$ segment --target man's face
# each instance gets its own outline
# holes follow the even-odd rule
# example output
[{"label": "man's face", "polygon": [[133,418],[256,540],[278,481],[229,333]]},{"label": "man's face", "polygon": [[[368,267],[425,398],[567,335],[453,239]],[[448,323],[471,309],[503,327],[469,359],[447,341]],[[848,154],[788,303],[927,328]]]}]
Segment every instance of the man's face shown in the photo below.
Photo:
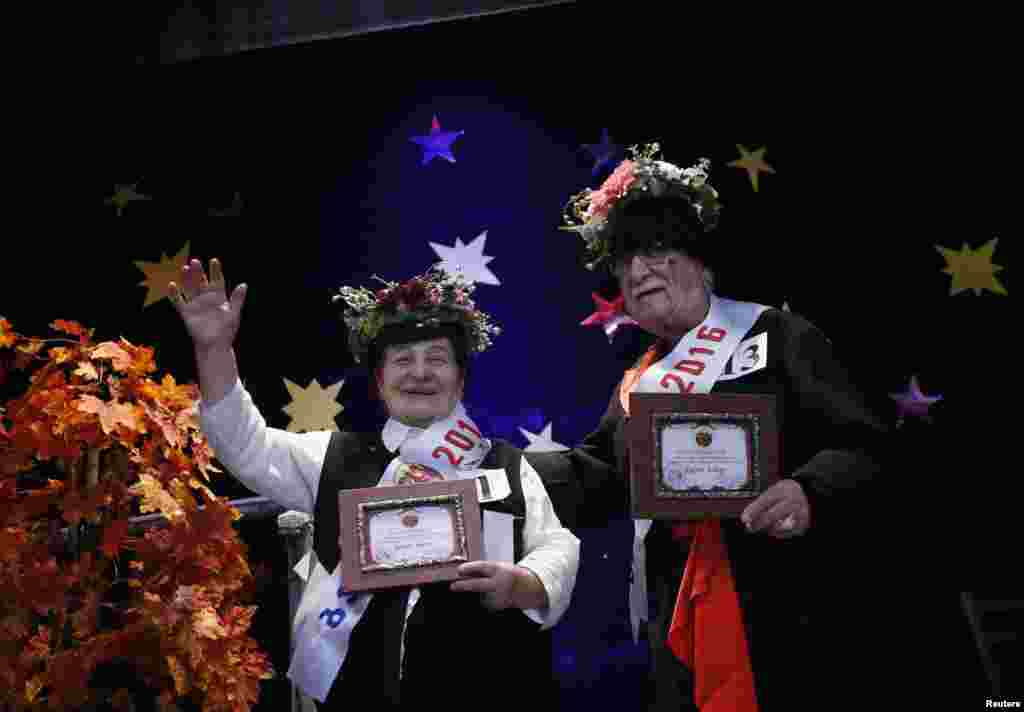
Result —
[{"label": "man's face", "polygon": [[677,250],[654,249],[641,253],[629,253],[615,263],[615,272],[624,300],[626,311],[646,330],[658,333],[656,325],[674,322],[680,314],[688,312],[703,301],[705,293],[703,270],[700,262]]},{"label": "man's face", "polygon": [[434,339],[387,347],[377,375],[378,388],[390,416],[406,424],[422,427],[438,419],[448,416],[462,397],[464,384],[462,374],[455,359],[454,349],[449,339],[441,337]]}]

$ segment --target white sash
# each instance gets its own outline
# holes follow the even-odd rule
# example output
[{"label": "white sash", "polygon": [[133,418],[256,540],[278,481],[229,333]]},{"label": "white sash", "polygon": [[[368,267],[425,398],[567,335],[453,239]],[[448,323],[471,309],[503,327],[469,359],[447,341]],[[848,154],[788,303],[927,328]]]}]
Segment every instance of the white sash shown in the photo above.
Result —
[{"label": "white sash", "polygon": [[399,448],[399,454],[389,465],[381,479],[379,486],[398,484],[395,479],[404,464],[422,465],[436,471],[445,479],[460,479],[474,476],[477,467],[491,450],[491,442],[482,436],[479,430],[466,412],[462,403],[458,403],[448,417],[431,425],[417,437],[406,440]]},{"label": "white sash", "polygon": [[[630,392],[645,393],[709,393],[715,384],[736,348],[767,306],[724,299],[711,294],[708,315],[700,325],[689,331],[665,357],[649,367],[634,385]],[[630,615],[634,642],[638,641],[640,620],[648,620],[648,600],[644,540],[652,525],[652,520],[636,519],[634,523],[633,563],[630,590]]]},{"label": "white sash", "polygon": [[[347,655],[351,632],[362,618],[372,598],[372,593],[352,594],[343,591],[340,563],[331,574],[319,563],[309,581],[294,622],[295,649],[287,675],[304,693],[323,703]],[[398,454],[387,467],[377,486],[386,486],[415,482],[417,477],[428,479],[459,479],[484,477],[497,486],[501,481],[496,471],[476,469],[491,449],[491,442],[482,436],[460,402],[448,417],[431,425],[417,436],[408,439],[399,446]],[[417,597],[414,589],[406,615],[410,612]],[[410,469],[408,465],[420,465],[424,467]],[[398,653],[404,656],[404,649]]]}]

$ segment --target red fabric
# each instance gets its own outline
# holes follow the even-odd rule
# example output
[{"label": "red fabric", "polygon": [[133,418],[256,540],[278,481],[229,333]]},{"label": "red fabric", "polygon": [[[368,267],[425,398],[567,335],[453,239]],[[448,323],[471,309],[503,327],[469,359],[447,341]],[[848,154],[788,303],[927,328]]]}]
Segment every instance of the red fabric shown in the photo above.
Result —
[{"label": "red fabric", "polygon": [[[693,671],[695,680],[695,700],[701,712],[758,712],[758,707],[746,636],[733,575],[719,521],[713,517],[697,521],[676,523],[672,528],[673,538],[691,538],[689,554],[668,633],[667,645],[679,659]],[[636,368],[625,372],[620,393],[620,402],[628,416],[628,395],[634,384],[662,354],[653,346],[644,356]]]},{"label": "red fabric", "polygon": [[719,521],[710,517],[693,524],[689,555],[669,628],[667,644],[676,656],[695,673],[695,700],[701,712],[754,712],[758,711],[753,676],[739,602]]}]

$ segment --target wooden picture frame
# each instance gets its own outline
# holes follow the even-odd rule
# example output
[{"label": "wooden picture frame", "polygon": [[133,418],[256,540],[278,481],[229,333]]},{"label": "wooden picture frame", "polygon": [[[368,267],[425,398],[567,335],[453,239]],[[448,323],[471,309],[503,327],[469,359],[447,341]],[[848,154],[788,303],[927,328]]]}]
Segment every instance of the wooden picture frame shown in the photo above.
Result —
[{"label": "wooden picture frame", "polygon": [[777,423],[776,396],[768,394],[668,394],[634,393],[630,395],[630,416],[625,429],[629,451],[629,470],[632,516],[639,519],[698,519],[708,517],[738,517],[744,508],[780,478],[780,435]]},{"label": "wooden picture frame", "polygon": [[407,485],[344,490],[339,493],[340,539],[343,588],[349,592],[378,590],[402,586],[413,586],[458,579],[458,566],[481,558],[482,546],[481,516],[475,479],[467,479]]}]

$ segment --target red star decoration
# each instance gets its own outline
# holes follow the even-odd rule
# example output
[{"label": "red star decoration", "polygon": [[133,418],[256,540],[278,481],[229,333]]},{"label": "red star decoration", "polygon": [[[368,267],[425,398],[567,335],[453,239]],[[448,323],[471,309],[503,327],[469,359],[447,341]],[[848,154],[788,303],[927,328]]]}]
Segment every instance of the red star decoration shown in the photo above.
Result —
[{"label": "red star decoration", "polygon": [[624,296],[621,295],[612,301],[604,300],[596,291],[592,296],[597,310],[580,323],[584,326],[602,325],[610,343],[618,327],[624,325],[635,325],[637,322],[624,312]]}]

